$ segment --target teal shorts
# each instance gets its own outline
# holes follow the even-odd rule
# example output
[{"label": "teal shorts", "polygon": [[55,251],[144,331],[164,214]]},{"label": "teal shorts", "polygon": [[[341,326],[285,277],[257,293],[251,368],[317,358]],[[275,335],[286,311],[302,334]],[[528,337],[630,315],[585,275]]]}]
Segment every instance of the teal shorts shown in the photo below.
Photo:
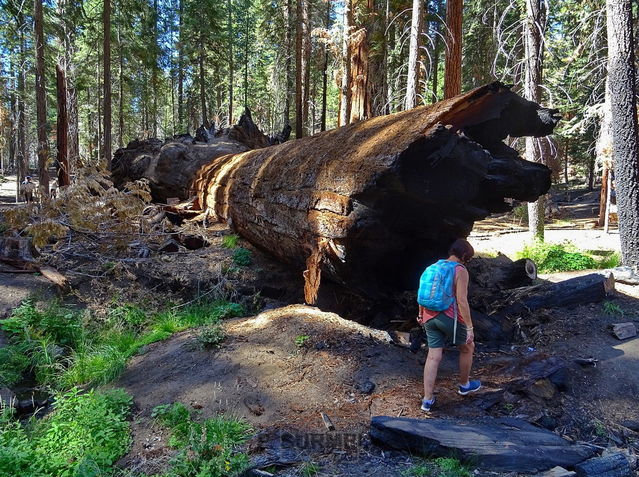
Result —
[{"label": "teal shorts", "polygon": [[453,343],[454,325],[454,320],[446,315],[442,311],[433,318],[429,319],[423,326],[425,332],[427,337],[428,348],[443,348],[448,343],[452,343],[457,345],[466,343],[467,335],[466,326],[462,323],[458,322],[455,342]]}]

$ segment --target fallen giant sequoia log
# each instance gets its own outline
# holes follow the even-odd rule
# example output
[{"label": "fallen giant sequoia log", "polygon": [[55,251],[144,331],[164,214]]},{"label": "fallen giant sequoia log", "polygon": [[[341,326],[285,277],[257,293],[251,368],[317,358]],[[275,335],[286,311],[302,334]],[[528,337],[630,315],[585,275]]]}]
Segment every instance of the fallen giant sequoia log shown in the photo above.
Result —
[{"label": "fallen giant sequoia log", "polygon": [[269,137],[262,133],[252,119],[250,112],[247,108],[236,125],[215,131],[213,127],[209,130],[199,127],[195,138],[187,134],[178,135],[164,141],[154,138],[141,141],[136,140],[115,152],[112,163],[111,175],[115,186],[121,188],[128,182],[144,178],[148,180],[153,198],[156,202],[166,202],[168,198],[188,199],[190,185],[198,169],[202,166],[221,156],[269,146],[287,141],[291,128],[287,125],[282,132],[274,137]]},{"label": "fallen giant sequoia log", "polygon": [[219,157],[200,168],[192,185],[192,193],[198,196],[200,207],[209,209],[252,243],[284,261],[304,269],[306,301],[312,304],[316,299],[322,272],[349,289],[369,297],[379,296],[391,291],[414,288],[419,274],[425,266],[444,254],[454,239],[469,235],[475,221],[486,217],[491,213],[510,209],[504,198],[533,201],[550,189],[550,171],[546,166],[522,160],[516,151],[501,142],[507,137],[549,135],[560,118],[555,112],[523,99],[501,83],[494,83],[437,104],[364,121],[277,146]]}]

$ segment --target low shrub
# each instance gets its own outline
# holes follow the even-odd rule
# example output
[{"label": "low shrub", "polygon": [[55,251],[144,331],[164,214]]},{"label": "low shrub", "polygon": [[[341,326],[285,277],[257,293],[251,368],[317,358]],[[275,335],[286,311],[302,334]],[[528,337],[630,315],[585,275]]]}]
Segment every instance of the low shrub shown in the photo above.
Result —
[{"label": "low shrub", "polygon": [[178,454],[172,459],[170,466],[165,475],[169,477],[187,477],[199,475],[214,477],[223,477],[239,474],[248,467],[249,461],[247,454],[238,451],[238,447],[248,439],[252,432],[248,424],[244,420],[232,417],[218,416],[208,419],[200,423],[194,420],[191,414],[181,402],[169,405],[157,406],[152,413],[161,423],[170,429],[171,433],[169,444],[178,450]]},{"label": "low shrub", "polygon": [[131,397],[122,390],[118,389],[105,392],[91,391],[82,395],[76,388],[66,393],[57,395],[53,412],[41,420],[32,419],[24,424],[14,418],[7,409],[0,416],[0,475],[27,475],[31,477],[61,477],[81,475],[109,475],[114,463],[128,450],[131,441],[129,424],[127,420],[132,402]]},{"label": "low shrub", "polygon": [[539,272],[551,272],[592,269],[597,268],[597,262],[594,258],[587,254],[578,250],[574,245],[568,242],[559,243],[534,242],[525,246],[521,252],[517,253],[517,258],[529,258],[536,262]]},{"label": "low shrub", "polygon": [[202,328],[199,333],[197,339],[201,346],[205,348],[218,348],[224,340],[226,336],[222,327],[220,324],[210,324],[212,325],[207,325]]},{"label": "low shrub", "polygon": [[233,254],[233,261],[239,266],[250,266],[252,263],[252,253],[250,250],[243,248],[237,248]]}]

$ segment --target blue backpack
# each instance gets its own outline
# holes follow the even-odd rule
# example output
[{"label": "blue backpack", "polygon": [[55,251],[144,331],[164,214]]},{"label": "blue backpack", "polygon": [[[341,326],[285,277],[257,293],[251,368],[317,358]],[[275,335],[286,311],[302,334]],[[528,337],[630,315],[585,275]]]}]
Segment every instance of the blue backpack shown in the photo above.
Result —
[{"label": "blue backpack", "polygon": [[420,278],[417,300],[419,305],[429,310],[436,311],[445,311],[452,305],[455,299],[454,288],[455,267],[461,264],[457,262],[441,259],[425,269]]}]

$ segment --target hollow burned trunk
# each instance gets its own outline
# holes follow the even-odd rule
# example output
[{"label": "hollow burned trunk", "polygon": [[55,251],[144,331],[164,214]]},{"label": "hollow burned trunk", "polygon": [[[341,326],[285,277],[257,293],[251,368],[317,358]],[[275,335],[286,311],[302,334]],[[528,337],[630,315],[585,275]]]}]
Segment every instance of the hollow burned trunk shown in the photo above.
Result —
[{"label": "hollow burned trunk", "polygon": [[500,83],[494,83],[434,105],[368,120],[277,146],[218,157],[199,169],[191,186],[192,193],[198,196],[200,206],[213,212],[253,244],[304,271],[306,301],[312,303],[316,299],[322,273],[351,290],[368,297],[379,297],[396,290],[415,288],[420,273],[426,266],[445,254],[453,240],[469,235],[475,221],[510,208],[504,198],[533,201],[550,188],[550,171],[546,166],[525,161],[502,142],[507,136],[544,136],[551,133],[558,120],[556,113],[520,97]]}]

